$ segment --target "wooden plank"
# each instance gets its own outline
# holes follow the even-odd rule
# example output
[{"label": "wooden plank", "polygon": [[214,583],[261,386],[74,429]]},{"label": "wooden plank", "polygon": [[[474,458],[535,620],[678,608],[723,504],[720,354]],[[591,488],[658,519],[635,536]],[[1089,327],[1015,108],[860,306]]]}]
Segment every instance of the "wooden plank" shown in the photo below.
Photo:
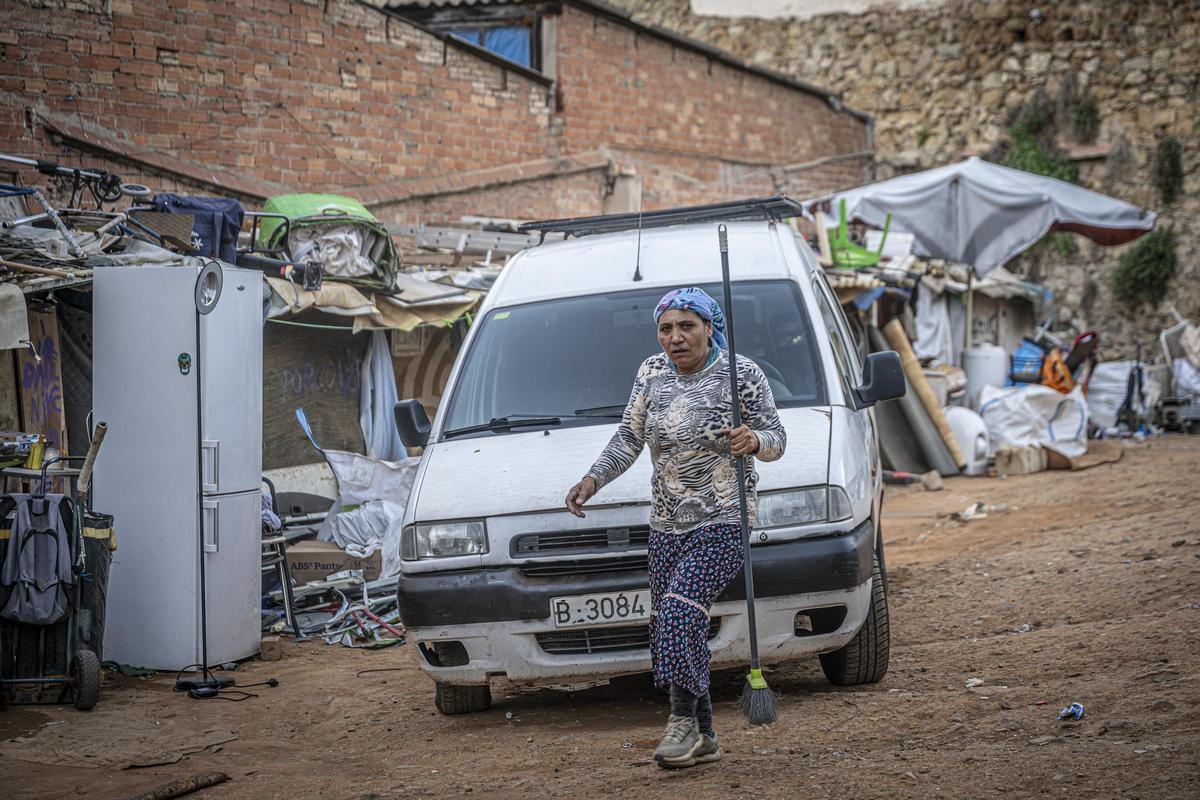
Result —
[{"label": "wooden plank", "polygon": [[18,373],[16,363],[15,350],[0,350],[0,431],[20,431],[19,401],[18,396]]},{"label": "wooden plank", "polygon": [[834,264],[828,232],[826,219],[823,212],[818,211],[816,214],[816,229],[819,251],[819,255],[818,260],[820,265],[824,267],[830,267]]},{"label": "wooden plank", "polygon": [[[362,364],[369,341],[368,333],[352,334],[347,331],[303,328],[267,322],[264,332],[263,374],[263,469],[272,469],[320,462],[322,458],[309,442],[295,418],[295,409],[303,408],[312,426],[317,443],[323,448],[364,452],[364,440],[359,421],[359,408]],[[296,321],[328,325],[347,326],[349,319],[317,313],[297,316]]]},{"label": "wooden plank", "polygon": [[31,308],[28,313],[30,337],[41,358],[39,363],[28,349],[18,350],[21,404],[23,424],[22,429],[29,433],[39,433],[46,436],[47,447],[58,448],[64,455],[67,451],[66,420],[64,410],[60,356],[61,352],[57,316],[52,307],[45,310]]}]

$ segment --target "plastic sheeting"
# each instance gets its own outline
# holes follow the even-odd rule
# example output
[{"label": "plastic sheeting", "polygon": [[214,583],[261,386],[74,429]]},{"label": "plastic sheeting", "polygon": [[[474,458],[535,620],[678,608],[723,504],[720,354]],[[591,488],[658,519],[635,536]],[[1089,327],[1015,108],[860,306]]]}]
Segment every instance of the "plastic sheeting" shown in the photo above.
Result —
[{"label": "plastic sheeting", "polygon": [[399,436],[394,419],[394,406],[398,399],[395,376],[387,338],[382,331],[373,331],[363,365],[360,393],[360,422],[363,432],[366,451],[370,457],[393,461],[407,459],[407,451]]},{"label": "plastic sheeting", "polygon": [[370,249],[364,245],[364,235],[374,235],[355,225],[316,225],[292,229],[289,244],[296,262],[315,260],[322,264],[326,274],[333,277],[362,277],[370,275],[376,271],[376,265],[365,253]]},{"label": "plastic sheeting", "polygon": [[932,359],[935,363],[948,364],[955,364],[954,342],[946,296],[936,282],[928,278],[922,278],[915,305],[916,327],[917,336],[913,343],[915,351],[919,359]]},{"label": "plastic sheeting", "polygon": [[1188,325],[1183,332],[1180,338],[1180,345],[1183,351],[1184,356],[1193,368],[1200,370],[1200,326],[1192,325]]},{"label": "plastic sheeting", "polygon": [[481,46],[510,60],[527,67],[531,67],[531,30],[527,25],[495,28],[465,28],[451,29],[450,33],[474,44]]},{"label": "plastic sheeting", "polygon": [[1173,364],[1174,386],[1175,395],[1186,396],[1200,397],[1200,370],[1196,369],[1186,358],[1180,358],[1175,360]]},{"label": "plastic sheeting", "polygon": [[828,200],[835,211],[829,222],[835,224],[840,201],[845,200],[848,219],[861,221],[876,228],[883,228],[888,213],[892,214],[891,229],[915,234],[914,253],[973,265],[977,275],[983,276],[1033,245],[1052,229],[1079,233],[1107,246],[1128,242],[1155,228],[1156,214],[1138,207],[1066,182],[1002,166],[974,157],[962,162],[903,176],[804,203],[807,210]]},{"label": "plastic sheeting", "polygon": [[1020,387],[999,387],[986,386],[982,389],[980,415],[987,426],[990,451],[994,453],[1004,444],[1020,446],[1037,445],[1053,450],[1068,458],[1080,457],[1088,451],[1087,428],[1089,409],[1079,385],[1066,395],[1040,384]]},{"label": "plastic sheeting", "polygon": [[333,506],[318,530],[318,538],[324,541],[333,541],[340,547],[361,556],[369,555],[382,547],[382,562],[381,577],[390,577],[400,573],[400,534],[404,511],[419,462],[415,457],[399,461],[387,461],[352,452],[322,449],[316,442],[303,409],[296,409],[297,419],[313,446],[323,453],[337,481],[338,493]]},{"label": "plastic sheeting", "polygon": [[[1096,366],[1088,380],[1087,402],[1092,420],[1106,428],[1116,427],[1117,415],[1127,393],[1129,375],[1136,363],[1132,360],[1101,362]],[[1150,416],[1161,394],[1161,384],[1149,377],[1143,363],[1143,401],[1139,403],[1135,398],[1135,411],[1145,417]]]}]

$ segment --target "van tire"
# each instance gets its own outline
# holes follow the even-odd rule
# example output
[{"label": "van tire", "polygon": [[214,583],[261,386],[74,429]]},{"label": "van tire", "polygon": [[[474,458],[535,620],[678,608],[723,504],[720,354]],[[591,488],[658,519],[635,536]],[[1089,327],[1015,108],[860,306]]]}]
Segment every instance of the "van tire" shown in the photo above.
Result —
[{"label": "van tire", "polygon": [[463,686],[451,685],[438,682],[436,686],[435,703],[439,711],[445,715],[455,715],[486,711],[491,705],[490,687],[486,685],[480,686]]},{"label": "van tire", "polygon": [[890,646],[887,595],[879,555],[873,557],[871,606],[864,623],[851,641],[841,648],[832,652],[820,655],[821,666],[827,678],[835,685],[850,686],[877,682],[883,678],[888,668]]}]

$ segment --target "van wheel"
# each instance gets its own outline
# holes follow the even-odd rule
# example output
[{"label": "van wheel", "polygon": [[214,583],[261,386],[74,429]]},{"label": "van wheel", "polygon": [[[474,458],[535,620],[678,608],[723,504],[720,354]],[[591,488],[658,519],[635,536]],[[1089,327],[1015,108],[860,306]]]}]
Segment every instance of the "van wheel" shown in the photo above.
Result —
[{"label": "van wheel", "polygon": [[490,687],[486,685],[482,686],[463,686],[451,685],[438,682],[436,686],[435,703],[439,711],[446,715],[454,715],[486,711],[490,707],[491,703]]},{"label": "van wheel", "polygon": [[875,554],[873,561],[871,606],[863,625],[851,641],[841,648],[830,653],[820,655],[821,666],[827,678],[835,685],[847,686],[878,682],[883,678],[888,669],[890,642],[887,597],[879,556]]}]

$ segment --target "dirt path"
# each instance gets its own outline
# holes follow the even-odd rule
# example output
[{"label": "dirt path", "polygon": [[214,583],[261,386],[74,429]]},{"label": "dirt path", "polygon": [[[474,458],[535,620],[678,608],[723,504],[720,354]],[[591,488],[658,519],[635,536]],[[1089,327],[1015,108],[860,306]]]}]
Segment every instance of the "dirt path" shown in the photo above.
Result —
[{"label": "dirt path", "polygon": [[[770,684],[783,692],[781,723],[750,730],[732,707],[742,677],[723,673],[714,684],[717,723],[727,755],[720,764],[676,773],[660,770],[647,761],[664,724],[665,704],[642,679],[571,695],[546,691],[497,694],[489,713],[453,718],[438,715],[409,646],[371,654],[311,644],[292,646],[281,663],[250,662],[237,674],[241,684],[279,677],[280,685],[242,703],[190,701],[171,693],[171,680],[107,677],[102,705],[89,715],[58,707],[11,709],[0,713],[0,768],[6,798],[117,797],[200,771],[227,771],[234,780],[195,796],[203,798],[386,798],[482,796],[509,797],[769,798],[1020,797],[1072,794],[1087,797],[1200,797],[1200,437],[1175,437],[1129,447],[1122,462],[1079,473],[1056,472],[998,480],[954,478],[941,493],[889,489],[885,510],[893,629],[892,670],[880,685],[836,690],[825,682],[815,661],[773,670]],[[980,520],[960,524],[946,516],[977,501],[1008,506]],[[1087,714],[1079,723],[1058,723],[1055,712],[1072,701],[1085,703]],[[177,762],[122,770],[123,761],[171,761]]]}]

